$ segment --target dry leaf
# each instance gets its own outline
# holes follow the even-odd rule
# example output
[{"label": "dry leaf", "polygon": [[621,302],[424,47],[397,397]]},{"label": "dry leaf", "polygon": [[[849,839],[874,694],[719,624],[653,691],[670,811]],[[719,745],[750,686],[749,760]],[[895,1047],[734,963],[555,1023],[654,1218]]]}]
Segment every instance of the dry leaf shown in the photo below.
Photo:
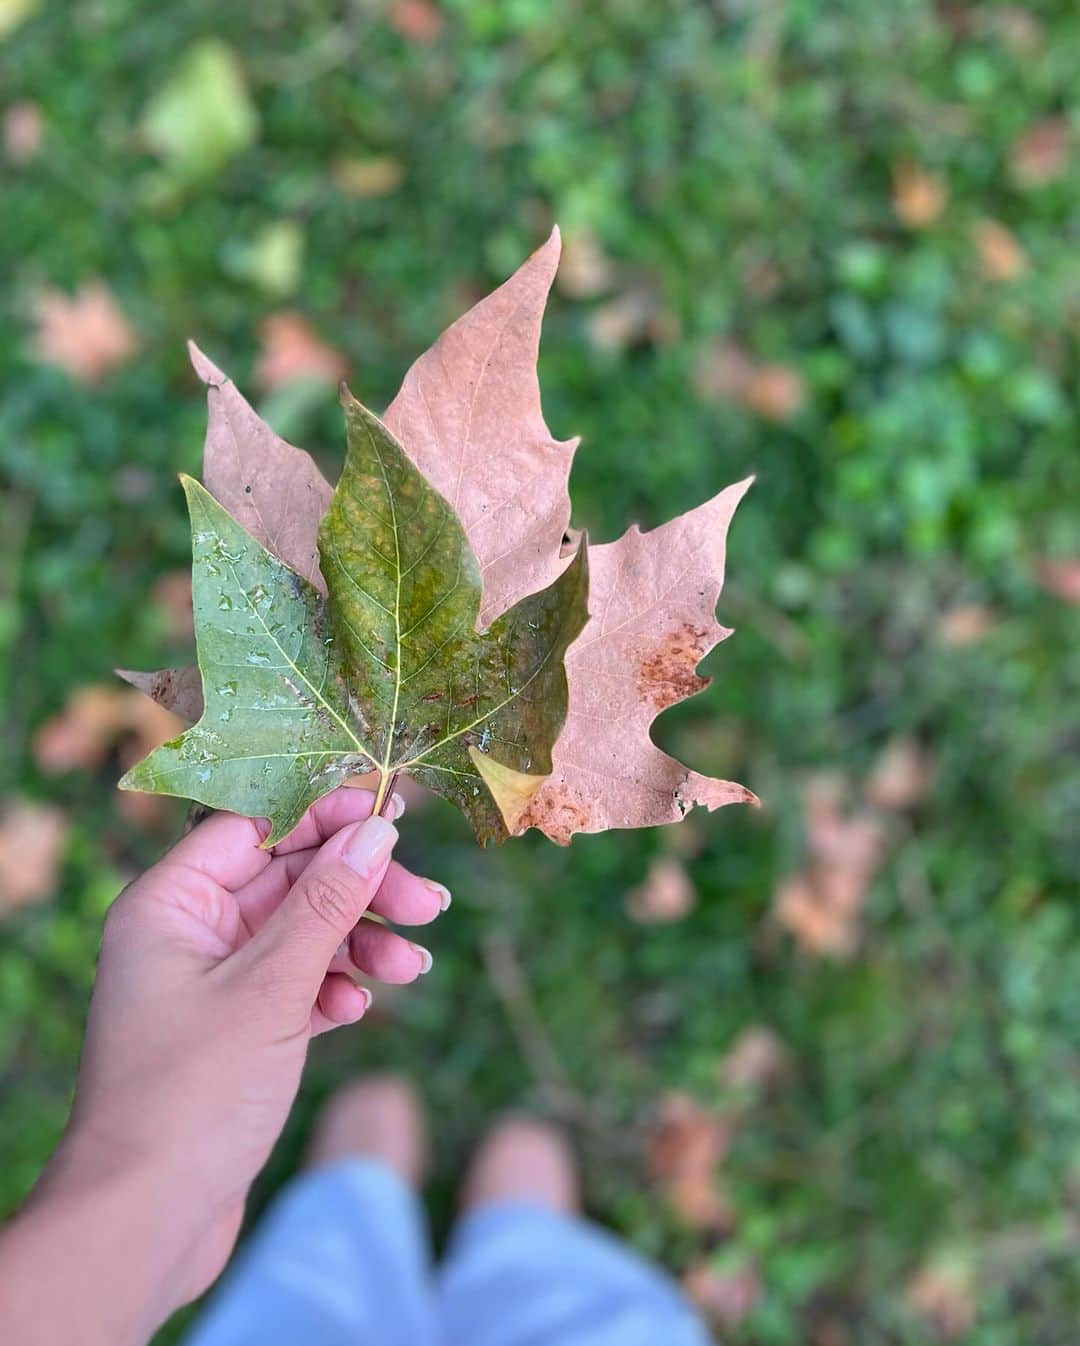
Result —
[{"label": "dry leaf", "polygon": [[906,1288],[905,1298],[909,1307],[941,1340],[952,1341],[965,1336],[973,1329],[976,1319],[975,1290],[970,1270],[963,1265],[942,1260],[930,1262],[918,1272]]},{"label": "dry leaf", "polygon": [[691,1095],[673,1091],[660,1099],[658,1123],[651,1137],[646,1157],[647,1170],[652,1181],[663,1190],[675,1213],[688,1228],[719,1232],[733,1227],[734,1214],[730,1203],[720,1190],[718,1169],[731,1144],[731,1123],[720,1114],[705,1111]]},{"label": "dry leaf", "polygon": [[929,758],[914,739],[902,735],[891,741],[882,752],[864,786],[864,795],[868,802],[883,810],[898,811],[910,808],[918,803],[925,797],[933,778],[933,770]]},{"label": "dry leaf", "polygon": [[319,523],[329,506],[332,490],[308,453],[283,441],[260,419],[232,382],[190,341],[189,351],[195,371],[207,386],[208,422],[204,450],[203,477],[208,490],[250,534],[325,595],[326,587],[320,571],[316,538]]},{"label": "dry leaf", "polygon": [[392,28],[409,41],[425,44],[435,41],[441,33],[443,26],[443,18],[436,6],[429,0],[394,0],[388,15],[388,22]]},{"label": "dry leaf", "polygon": [[384,419],[420,471],[458,514],[481,570],[484,591],[478,629],[484,629],[525,595],[547,587],[565,566],[558,552],[571,515],[567,481],[577,440],[555,441],[543,420],[536,366],[543,311],[560,257],[558,229],[504,284],[463,315],[410,368]]},{"label": "dry leaf", "polygon": [[726,537],[730,520],[751,479],[728,488],[707,503],[645,534],[634,526],[615,543],[590,547],[590,620],[565,657],[570,701],[565,725],[553,752],[553,772],[524,815],[522,827],[537,827],[552,839],[566,845],[574,834],[679,821],[696,803],[711,810],[733,802],[758,802],[746,787],[694,773],[656,747],[650,736],[650,724],[661,711],[709,685],[695,670],[703,657],[731,632],[717,624],[714,613],[723,581]]},{"label": "dry leaf", "polygon": [[909,228],[920,229],[932,224],[941,214],[947,201],[947,191],[943,180],[913,163],[900,163],[893,168],[893,209],[899,220]]},{"label": "dry leaf", "polygon": [[610,289],[614,280],[614,267],[593,234],[586,231],[576,231],[565,239],[561,264],[558,273],[558,284],[561,291],[574,298],[580,299],[591,298]]},{"label": "dry leaf", "polygon": [[14,164],[24,164],[36,157],[43,143],[45,128],[44,118],[38,104],[26,100],[10,105],[3,113],[3,144],[7,159]]},{"label": "dry leaf", "polygon": [[1071,604],[1080,606],[1080,557],[1067,559],[1037,558],[1035,562],[1035,573],[1038,581],[1044,589]]},{"label": "dry leaf", "polygon": [[1013,280],[1024,274],[1027,269],[1027,257],[1014,235],[1000,223],[985,218],[975,224],[971,230],[984,275],[990,280],[1004,282]]},{"label": "dry leaf", "polygon": [[149,672],[115,669],[116,674],[176,717],[186,726],[196,723],[203,713],[203,697],[201,677],[198,667],[193,666],[165,669]]},{"label": "dry leaf", "polygon": [[152,601],[164,616],[167,633],[171,639],[178,641],[190,641],[194,635],[191,577],[190,569],[170,571],[162,575],[155,584],[152,593]]},{"label": "dry leaf", "polygon": [[660,313],[657,296],[645,286],[629,290],[600,305],[589,314],[586,327],[588,336],[593,345],[602,350],[620,351],[647,341],[656,335],[655,327]]},{"label": "dry leaf", "polygon": [[43,774],[52,775],[76,769],[93,770],[100,766],[112,750],[124,740],[123,761],[139,757],[175,735],[182,726],[177,718],[157,702],[135,692],[112,686],[92,684],[74,690],[63,709],[44,723],[33,737],[32,750],[35,762]]},{"label": "dry leaf", "polygon": [[716,1327],[731,1329],[738,1326],[745,1320],[761,1300],[763,1289],[760,1274],[752,1263],[730,1268],[715,1267],[707,1258],[692,1265],[683,1276],[682,1283],[687,1296]]},{"label": "dry leaf", "polygon": [[752,1024],[742,1030],[720,1063],[718,1073],[721,1081],[733,1087],[758,1092],[766,1090],[788,1078],[792,1063],[789,1051],[775,1031],[765,1025]]},{"label": "dry leaf", "polygon": [[88,385],[96,384],[111,372],[127,363],[138,349],[134,330],[118,307],[109,289],[102,281],[86,282],[71,298],[59,290],[50,289],[41,293],[37,301],[35,347],[37,356],[41,361],[61,367],[74,378]]},{"label": "dry leaf", "polygon": [[633,920],[648,924],[665,924],[679,920],[691,911],[696,901],[696,892],[683,864],[673,857],[661,856],[653,860],[643,883],[629,892],[626,897],[626,910]]},{"label": "dry leaf", "polygon": [[805,383],[798,371],[781,363],[757,363],[737,344],[729,340],[722,340],[705,351],[696,363],[694,379],[696,391],[706,400],[720,398],[734,401],[764,419],[777,422],[787,421],[802,408],[806,397]]},{"label": "dry leaf", "polygon": [[55,888],[68,832],[68,823],[62,811],[56,806],[18,798],[7,800],[0,816],[0,917],[50,896]]},{"label": "dry leaf", "polygon": [[936,637],[942,644],[952,647],[963,647],[981,641],[996,625],[996,615],[991,608],[983,604],[970,603],[958,605],[942,613],[935,628]]},{"label": "dry leaf", "polygon": [[1034,189],[1060,180],[1066,171],[1071,151],[1071,131],[1068,119],[1062,116],[1046,118],[1033,125],[1014,143],[1010,157],[1010,169],[1013,180],[1022,189]]},{"label": "dry leaf", "polygon": [[283,311],[267,317],[260,326],[261,351],[254,370],[254,379],[264,389],[271,391],[298,379],[310,379],[336,389],[348,372],[347,363],[343,355],[321,339],[302,315],[294,311]]},{"label": "dry leaf", "polygon": [[367,158],[347,158],[337,161],[332,172],[333,184],[343,195],[354,198],[374,198],[390,194],[400,186],[405,176],[404,166],[398,161],[388,156],[375,156]]},{"label": "dry leaf", "polygon": [[843,812],[843,784],[837,777],[824,772],[809,781],[804,800],[808,864],[804,873],[780,882],[774,895],[773,914],[778,923],[792,934],[805,953],[846,958],[854,953],[859,937],[859,918],[871,881],[881,862],[885,835],[880,819],[869,811]]}]

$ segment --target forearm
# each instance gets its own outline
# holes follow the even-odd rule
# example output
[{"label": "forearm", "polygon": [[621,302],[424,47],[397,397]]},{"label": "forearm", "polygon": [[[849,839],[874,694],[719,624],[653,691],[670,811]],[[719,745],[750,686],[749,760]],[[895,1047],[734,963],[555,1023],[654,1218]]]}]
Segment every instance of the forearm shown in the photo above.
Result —
[{"label": "forearm", "polygon": [[70,1174],[54,1180],[50,1174],[20,1213],[0,1232],[0,1341],[27,1346],[142,1346],[184,1297],[177,1289],[182,1282],[187,1241],[171,1220],[169,1199],[141,1175],[117,1174],[84,1182]]}]

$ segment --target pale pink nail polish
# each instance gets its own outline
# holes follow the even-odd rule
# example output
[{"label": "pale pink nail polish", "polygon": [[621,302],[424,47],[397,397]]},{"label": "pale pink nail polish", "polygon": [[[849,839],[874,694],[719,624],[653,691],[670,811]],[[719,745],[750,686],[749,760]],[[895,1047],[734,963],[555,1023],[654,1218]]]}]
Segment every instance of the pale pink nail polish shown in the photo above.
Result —
[{"label": "pale pink nail polish", "polygon": [[384,866],[398,837],[397,831],[391,822],[381,816],[373,816],[358,824],[344,846],[342,857],[347,865],[363,877],[370,877]]}]

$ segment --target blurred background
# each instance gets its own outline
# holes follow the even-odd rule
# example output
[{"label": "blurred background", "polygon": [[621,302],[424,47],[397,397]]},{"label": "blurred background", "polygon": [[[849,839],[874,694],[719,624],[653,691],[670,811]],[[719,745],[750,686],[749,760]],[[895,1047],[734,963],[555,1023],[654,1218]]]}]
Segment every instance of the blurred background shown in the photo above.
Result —
[{"label": "blurred background", "polygon": [[1073,1342],[1080,1301],[1080,706],[1077,358],[1080,333],[1080,10],[1067,0],[1028,5],[918,0],[592,0],[263,0],[257,7],[196,0],[0,0],[3,322],[0,350],[0,1211],[10,1211],[29,1188],[65,1119],[103,912],[120,887],[178,832],[183,805],[114,791],[120,770],[165,733],[158,710],[112,680],[110,669],[187,662],[191,652],[187,527],[175,473],[198,470],[206,409],[183,345],[193,335],[283,435],[315,451],[333,480],[343,453],[337,379],[380,408],[412,359],[560,223],[567,243],[541,350],[545,412],[556,436],[584,436],[573,475],[574,521],[600,540],[668,519],[751,471],[759,478],[733,523],[719,617],[738,631],[707,660],[713,688],[661,718],[656,737],[698,769],[747,783],[766,801],[648,832],[577,838],[568,850],[532,837],[480,854],[449,806],[413,811],[402,829],[408,856],[455,891],[454,909],[431,934],[436,969],[418,986],[379,995],[370,1025],[317,1044],[300,1104],[252,1204],[255,1213],[296,1164],[313,1110],[334,1084],[360,1068],[392,1062],[419,1080],[438,1117],[436,1221],[445,1228],[456,1170],[486,1116],[514,1104],[563,1117],[581,1143],[594,1213],[685,1280],[726,1341],[757,1346]]}]

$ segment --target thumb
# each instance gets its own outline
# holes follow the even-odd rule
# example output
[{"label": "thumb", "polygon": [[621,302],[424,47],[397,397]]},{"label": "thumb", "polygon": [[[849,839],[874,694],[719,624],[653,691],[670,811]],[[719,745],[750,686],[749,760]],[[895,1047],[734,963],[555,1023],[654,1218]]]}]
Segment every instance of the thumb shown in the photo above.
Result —
[{"label": "thumb", "polygon": [[314,1004],[332,957],[368,908],[385,875],[398,834],[397,829],[383,816],[373,816],[340,830],[324,844],[297,879],[285,899],[243,951],[251,961],[276,965],[280,982],[302,989]]}]

